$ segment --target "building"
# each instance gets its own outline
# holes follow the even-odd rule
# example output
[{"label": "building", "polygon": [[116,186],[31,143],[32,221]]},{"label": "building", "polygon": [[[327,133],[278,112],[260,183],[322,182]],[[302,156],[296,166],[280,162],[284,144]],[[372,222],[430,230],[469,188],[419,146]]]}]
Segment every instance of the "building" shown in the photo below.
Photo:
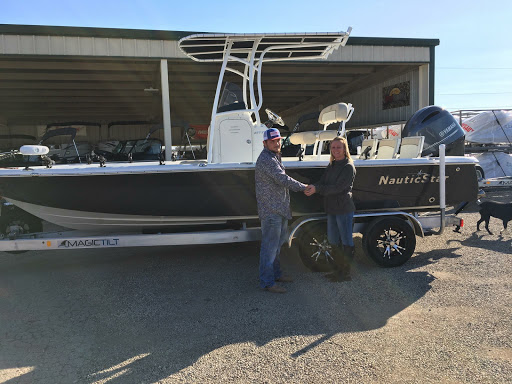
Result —
[{"label": "building", "polygon": [[[124,139],[144,137],[152,125],[161,123],[164,110],[170,108],[173,144],[179,144],[183,139],[182,121],[205,127],[209,123],[220,65],[215,63],[197,63],[187,58],[178,47],[178,39],[196,32],[12,25],[0,25],[0,134],[24,134],[40,137],[48,127],[63,123],[80,127],[83,138],[92,143],[110,139]],[[281,115],[288,126],[293,127],[299,116],[337,102],[352,103],[356,112],[347,127],[370,127],[404,123],[416,110],[434,103],[434,80],[435,48],[440,42],[436,39],[422,39],[350,37],[346,46],[335,51],[327,60],[265,64],[263,79],[263,109],[269,108]],[[164,133],[160,132],[155,135],[163,139]]]}]

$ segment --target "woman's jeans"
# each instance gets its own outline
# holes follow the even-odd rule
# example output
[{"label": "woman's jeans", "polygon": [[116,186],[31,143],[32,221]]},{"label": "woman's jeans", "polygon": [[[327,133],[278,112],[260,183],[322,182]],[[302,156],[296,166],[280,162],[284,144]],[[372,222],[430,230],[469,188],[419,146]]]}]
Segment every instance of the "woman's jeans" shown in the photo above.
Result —
[{"label": "woman's jeans", "polygon": [[286,241],[288,230],[288,220],[277,214],[272,214],[261,220],[261,226],[262,236],[260,254],[260,264],[259,268],[260,280],[260,286],[263,288],[270,287],[275,284],[275,280],[280,278],[282,274],[280,266],[279,256],[280,248]]},{"label": "woman's jeans", "polygon": [[354,213],[352,212],[350,213],[333,215],[335,214],[327,214],[327,232],[328,240],[331,245],[340,245],[340,239],[342,245],[354,247],[353,236],[353,219]]}]

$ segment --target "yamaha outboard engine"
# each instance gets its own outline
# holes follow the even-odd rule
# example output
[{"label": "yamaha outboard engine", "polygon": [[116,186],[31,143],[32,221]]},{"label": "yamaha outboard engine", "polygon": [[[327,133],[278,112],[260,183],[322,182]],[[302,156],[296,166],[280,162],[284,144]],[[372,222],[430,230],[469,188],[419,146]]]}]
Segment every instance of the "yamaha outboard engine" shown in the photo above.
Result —
[{"label": "yamaha outboard engine", "polygon": [[439,156],[439,145],[446,144],[446,155],[451,156],[464,156],[464,144],[465,138],[464,131],[454,117],[445,109],[435,106],[428,106],[419,110],[409,119],[404,128],[402,133],[402,137],[413,136],[424,136],[425,138],[422,156]]}]

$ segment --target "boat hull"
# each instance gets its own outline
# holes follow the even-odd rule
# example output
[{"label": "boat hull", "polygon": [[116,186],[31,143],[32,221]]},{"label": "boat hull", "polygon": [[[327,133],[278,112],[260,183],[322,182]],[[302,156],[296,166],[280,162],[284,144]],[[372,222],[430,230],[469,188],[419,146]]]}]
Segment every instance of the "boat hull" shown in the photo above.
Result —
[{"label": "boat hull", "polygon": [[[191,166],[169,165],[139,166],[135,165],[130,166],[105,168],[94,167],[48,169],[40,168],[30,171],[12,170],[0,171],[0,194],[9,201],[32,214],[50,222],[73,229],[103,231],[138,231],[148,229],[174,228],[182,226],[227,224],[257,219],[253,164]],[[437,162],[423,159],[416,161],[356,161],[356,176],[353,195],[358,211],[409,210],[426,210],[439,208],[439,167]],[[447,191],[446,200],[448,205],[456,205],[462,202],[476,200],[478,189],[474,161],[447,162],[446,172]],[[307,184],[318,182],[325,169],[326,162],[292,162],[284,162],[289,175]],[[307,197],[301,193],[291,193],[291,205],[294,216],[323,212],[323,198],[318,195]]]}]

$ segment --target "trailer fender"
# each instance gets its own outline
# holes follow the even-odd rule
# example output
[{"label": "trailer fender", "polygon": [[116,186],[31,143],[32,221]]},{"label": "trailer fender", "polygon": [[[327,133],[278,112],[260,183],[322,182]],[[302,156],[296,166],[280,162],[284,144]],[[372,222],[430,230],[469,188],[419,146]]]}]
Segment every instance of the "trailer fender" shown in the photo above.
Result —
[{"label": "trailer fender", "polygon": [[[380,218],[394,216],[404,219],[411,225],[416,235],[421,237],[425,237],[423,227],[417,218],[413,215],[409,213],[401,211],[396,212],[390,212],[368,213],[358,213],[354,214],[354,219],[363,218]],[[296,238],[302,226],[308,222],[317,221],[326,221],[327,217],[324,213],[319,215],[315,215],[303,216],[293,222],[289,229],[289,236],[287,242],[289,247],[291,248],[293,240]]]},{"label": "trailer fender", "polygon": [[290,248],[292,247],[292,243],[299,231],[301,227],[305,224],[309,222],[316,221],[326,221],[328,217],[324,214],[320,215],[316,215],[302,216],[300,218],[293,222],[289,228],[289,234],[287,242],[288,243],[288,247]]}]

